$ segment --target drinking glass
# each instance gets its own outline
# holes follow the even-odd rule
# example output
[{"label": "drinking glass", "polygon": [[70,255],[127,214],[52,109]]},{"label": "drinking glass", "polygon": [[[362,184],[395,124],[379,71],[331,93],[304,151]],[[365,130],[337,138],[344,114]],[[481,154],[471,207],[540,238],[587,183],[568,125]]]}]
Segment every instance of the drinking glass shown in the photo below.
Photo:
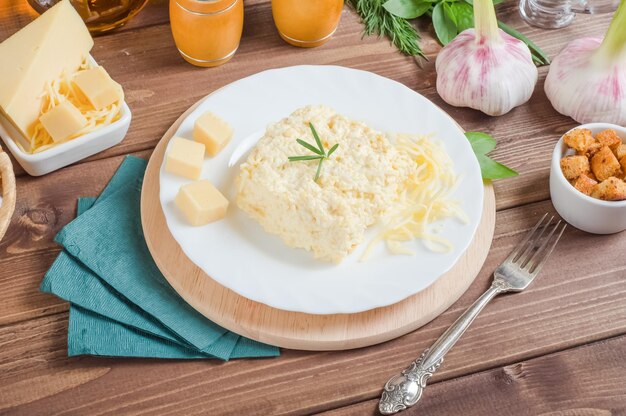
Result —
[{"label": "drinking glass", "polygon": [[281,37],[289,44],[300,47],[314,47],[319,46],[327,42],[336,30],[340,19],[344,1],[340,0],[272,0],[272,11],[275,24]]},{"label": "drinking glass", "polygon": [[244,16],[243,0],[170,0],[170,21],[173,37],[179,52],[186,61],[194,65],[204,67],[212,67],[224,64],[234,55],[239,45],[242,33]]},{"label": "drinking glass", "polygon": [[520,0],[519,5],[519,10],[522,17],[529,24],[540,28],[551,29],[561,28],[569,25],[577,13],[594,14],[606,13],[615,11],[619,4],[619,0]]}]

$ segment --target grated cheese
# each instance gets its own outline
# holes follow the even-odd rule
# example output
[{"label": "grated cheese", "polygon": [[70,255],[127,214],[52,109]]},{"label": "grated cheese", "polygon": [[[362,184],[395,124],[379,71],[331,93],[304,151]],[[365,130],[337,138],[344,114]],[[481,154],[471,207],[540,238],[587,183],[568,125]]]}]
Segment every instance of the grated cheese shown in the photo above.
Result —
[{"label": "grated cheese", "polygon": [[[91,68],[87,60],[84,60],[77,72],[70,74],[65,72],[57,79],[49,81],[46,85],[42,97],[42,103],[40,111],[40,116],[64,101],[68,101],[78,108],[88,121],[85,127],[75,134],[62,142],[65,142],[91,132],[117,121],[121,115],[121,100],[112,104],[109,106],[100,110],[95,110],[93,107],[83,95],[74,85],[72,80],[78,71]],[[61,143],[61,142],[54,142],[49,134],[38,119],[31,128],[31,133],[29,138],[30,146],[30,150],[26,150],[17,142],[21,149],[27,153],[38,153]]]},{"label": "grated cheese", "polygon": [[411,255],[416,254],[404,243],[420,239],[428,249],[437,252],[447,252],[453,249],[452,242],[436,233],[441,230],[441,224],[430,225],[434,222],[455,217],[464,223],[468,223],[467,215],[463,211],[458,200],[451,198],[451,194],[459,183],[461,178],[455,175],[452,161],[442,144],[435,142],[428,136],[415,136],[400,134],[395,136],[395,145],[398,150],[407,154],[418,166],[415,172],[409,177],[406,189],[400,194],[399,199],[381,219],[382,230],[368,245],[361,259],[365,261],[375,246],[384,241],[391,253]]}]

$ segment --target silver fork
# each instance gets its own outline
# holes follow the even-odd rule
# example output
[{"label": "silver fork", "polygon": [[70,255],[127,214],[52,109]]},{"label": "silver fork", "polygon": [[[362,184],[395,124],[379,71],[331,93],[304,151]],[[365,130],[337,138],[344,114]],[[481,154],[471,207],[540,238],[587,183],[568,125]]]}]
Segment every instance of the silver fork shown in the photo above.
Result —
[{"label": "silver fork", "polygon": [[424,351],[418,359],[413,362],[399,374],[391,378],[385,385],[379,404],[379,411],[385,415],[394,414],[416,404],[421,397],[428,380],[441,365],[445,355],[455,344],[473,321],[489,302],[497,295],[510,292],[520,292],[527,288],[537,275],[548,258],[565,230],[566,224],[561,227],[561,220],[551,226],[554,216],[544,223],[548,214],[544,214],[524,240],[518,245],[504,262],[497,267],[494,273],[494,279],[490,288],[474,302],[432,346]]}]

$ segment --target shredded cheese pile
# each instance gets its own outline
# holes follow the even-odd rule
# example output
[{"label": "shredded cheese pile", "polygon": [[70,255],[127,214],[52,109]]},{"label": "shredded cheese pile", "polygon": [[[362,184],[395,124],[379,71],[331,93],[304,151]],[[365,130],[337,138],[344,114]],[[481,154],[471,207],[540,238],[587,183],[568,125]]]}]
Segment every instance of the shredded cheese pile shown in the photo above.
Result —
[{"label": "shredded cheese pile", "polygon": [[[93,131],[117,121],[121,115],[121,100],[116,102],[105,108],[100,110],[95,110],[86,98],[74,85],[72,79],[79,70],[89,69],[91,66],[85,59],[76,73],[69,74],[65,72],[57,79],[48,82],[45,87],[42,97],[42,103],[40,111],[40,116],[66,100],[76,107],[85,117],[88,122],[85,127],[75,134],[64,141],[65,142]],[[38,153],[59,144],[54,142],[39,120],[37,120],[32,127],[29,139],[30,143],[30,150],[21,149],[28,153]]]},{"label": "shredded cheese pile", "polygon": [[382,229],[376,237],[370,242],[361,259],[366,260],[375,245],[382,241],[386,242],[388,249],[394,254],[406,254],[411,255],[415,253],[404,243],[420,239],[428,249],[438,252],[447,252],[453,249],[453,244],[447,239],[435,233],[441,229],[441,224],[437,227],[431,225],[433,222],[449,218],[456,218],[465,223],[469,222],[460,205],[460,201],[451,198],[451,194],[461,180],[455,174],[452,161],[442,145],[431,140],[429,136],[396,135],[395,140],[396,147],[410,156],[417,166],[415,173],[408,180],[407,188],[400,196],[399,200],[381,220]]}]

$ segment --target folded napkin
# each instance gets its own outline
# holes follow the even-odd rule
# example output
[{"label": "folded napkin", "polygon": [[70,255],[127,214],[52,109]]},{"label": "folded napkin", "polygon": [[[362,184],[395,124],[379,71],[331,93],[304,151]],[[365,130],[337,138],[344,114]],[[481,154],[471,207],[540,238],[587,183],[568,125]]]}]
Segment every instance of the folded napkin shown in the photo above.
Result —
[{"label": "folded napkin", "polygon": [[98,199],[80,198],[78,205],[78,217],[60,231],[56,239],[64,248],[44,278],[40,289],[71,302],[68,338],[68,355],[88,354],[93,355],[172,358],[202,358],[213,357],[223,359],[250,357],[266,357],[279,355],[278,348],[244,338],[213,323],[194,310],[174,292],[156,266],[148,250],[142,233],[139,208],[141,183],[146,164],[143,159],[127,157]]}]

